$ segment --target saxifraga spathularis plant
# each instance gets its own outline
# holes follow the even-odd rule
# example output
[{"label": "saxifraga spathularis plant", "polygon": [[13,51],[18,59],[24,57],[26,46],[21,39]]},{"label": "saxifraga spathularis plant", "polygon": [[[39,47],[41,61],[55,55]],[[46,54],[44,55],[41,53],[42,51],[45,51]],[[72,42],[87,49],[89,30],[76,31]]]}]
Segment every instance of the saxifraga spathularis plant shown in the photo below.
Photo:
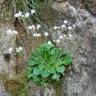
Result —
[{"label": "saxifraga spathularis plant", "polygon": [[47,84],[49,80],[53,80],[58,81],[60,78],[64,73],[66,66],[70,65],[71,63],[72,65],[72,60],[71,56],[63,51],[63,49],[55,47],[52,43],[48,44],[50,43],[45,43],[43,44],[32,53],[28,62],[28,68],[27,72],[28,70],[27,74],[30,79],[37,84],[45,84],[47,81]]}]

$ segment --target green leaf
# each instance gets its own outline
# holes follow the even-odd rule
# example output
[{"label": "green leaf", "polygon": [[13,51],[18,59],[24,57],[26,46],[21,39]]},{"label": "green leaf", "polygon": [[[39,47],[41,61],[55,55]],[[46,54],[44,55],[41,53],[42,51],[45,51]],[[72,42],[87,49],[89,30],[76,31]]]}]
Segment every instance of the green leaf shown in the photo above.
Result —
[{"label": "green leaf", "polygon": [[63,65],[64,64],[62,60],[60,59],[58,60],[57,61],[58,65]]},{"label": "green leaf", "polygon": [[35,67],[33,70],[33,74],[35,75],[39,75],[40,73],[40,71],[38,67]]},{"label": "green leaf", "polygon": [[50,73],[55,73],[56,71],[54,67],[50,67],[48,71]]},{"label": "green leaf", "polygon": [[59,75],[58,74],[54,74],[52,77],[52,79],[57,80],[59,80]]},{"label": "green leaf", "polygon": [[64,65],[68,65],[72,64],[72,58],[71,57],[67,55],[67,56],[64,57],[64,62],[63,60]]},{"label": "green leaf", "polygon": [[30,78],[34,75],[30,73],[29,75],[28,73],[28,78]]},{"label": "green leaf", "polygon": [[49,73],[45,71],[42,71],[41,76],[44,77],[48,77],[49,75]]},{"label": "green leaf", "polygon": [[29,65],[35,65],[37,63],[33,60],[31,58],[28,62]]},{"label": "green leaf", "polygon": [[33,78],[32,78],[34,82],[40,81],[40,80],[37,76],[33,76]]},{"label": "green leaf", "polygon": [[59,54],[61,50],[58,48],[52,48],[51,52],[50,53],[54,55],[55,54],[59,55],[57,54]]},{"label": "green leaf", "polygon": [[63,74],[65,70],[65,67],[63,66],[61,66],[57,68],[57,72],[59,72]]},{"label": "green leaf", "polygon": [[45,67],[44,64],[40,64],[39,67],[40,70],[44,70]]}]

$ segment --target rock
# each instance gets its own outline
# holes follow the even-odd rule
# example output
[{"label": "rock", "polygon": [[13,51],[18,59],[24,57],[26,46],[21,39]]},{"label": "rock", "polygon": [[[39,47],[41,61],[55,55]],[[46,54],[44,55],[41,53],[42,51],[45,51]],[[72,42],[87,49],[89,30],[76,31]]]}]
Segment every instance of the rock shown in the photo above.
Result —
[{"label": "rock", "polygon": [[82,8],[84,8],[90,12],[90,13],[96,17],[96,0],[68,0],[71,4],[78,7],[78,6]]},{"label": "rock", "polygon": [[[64,79],[62,85],[63,89],[62,90],[62,96],[96,96],[96,85],[95,87],[96,81],[96,77],[95,79],[96,71],[95,73],[96,65],[96,57],[95,53],[96,45],[95,43],[96,39],[96,35],[93,34],[96,34],[96,27],[95,29],[96,23],[96,18],[92,17],[88,11],[84,9],[77,8],[77,9],[73,6],[67,3],[67,7],[63,4],[55,4],[54,8],[62,12],[67,13],[65,14],[64,14],[66,18],[68,18],[68,14],[70,14],[70,19],[67,20],[71,20],[74,16],[75,18],[75,22],[73,22],[77,25],[76,29],[73,33],[75,32],[76,34],[74,38],[74,41],[71,37],[71,42],[69,39],[66,43],[66,39],[60,42],[61,43],[57,46],[61,47],[60,46],[67,50],[72,54],[73,53],[72,49],[75,49],[76,47],[75,53],[73,54],[74,60],[72,67],[70,67],[68,72],[65,74]],[[77,41],[76,39],[77,36]],[[72,11],[72,15],[71,13]],[[66,46],[67,44],[67,48]],[[75,43],[72,43],[73,42]]]},{"label": "rock", "polygon": [[0,96],[10,96],[5,90],[3,81],[1,79],[0,81]]},{"label": "rock", "polygon": [[[8,35],[6,31],[9,29],[13,29],[14,31],[14,26],[12,24],[12,20],[11,22],[12,18],[11,20],[9,18],[13,17],[12,16],[11,12],[9,10],[8,13],[6,9],[5,11],[5,7],[4,9],[0,10],[1,11],[0,16],[0,23],[1,21],[0,25],[0,96],[11,96],[7,94],[5,88],[4,83],[3,85],[2,77],[1,75],[3,74],[7,74],[8,79],[13,77],[15,73],[15,64],[16,64],[14,59],[14,55],[13,53],[9,56],[8,50],[11,46],[14,50],[15,46],[15,36],[12,36]],[[0,8],[1,8],[3,1],[4,0],[0,0]],[[6,53],[6,57],[5,55]]]}]

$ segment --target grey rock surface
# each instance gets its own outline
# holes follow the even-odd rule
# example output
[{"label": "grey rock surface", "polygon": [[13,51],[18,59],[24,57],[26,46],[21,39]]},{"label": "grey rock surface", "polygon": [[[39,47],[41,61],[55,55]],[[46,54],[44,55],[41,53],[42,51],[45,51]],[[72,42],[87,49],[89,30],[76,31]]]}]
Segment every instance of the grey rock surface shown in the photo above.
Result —
[{"label": "grey rock surface", "polygon": [[[71,42],[75,42],[77,43],[70,43],[70,41],[66,42],[66,39],[64,42],[64,40],[60,42],[59,46],[63,47],[63,48],[68,50],[71,54],[73,51],[71,50],[76,48],[75,52],[73,53],[74,61],[72,66],[70,67],[68,72],[66,73],[65,74],[64,79],[62,85],[63,89],[62,90],[62,96],[96,96],[96,53],[96,27],[95,29],[96,23],[96,18],[91,15],[88,11],[84,9],[76,8],[70,5],[69,6],[66,2],[67,6],[64,4],[55,4],[54,8],[58,9],[57,6],[59,7],[59,11],[66,12],[66,17],[67,19],[69,13],[70,15],[70,21],[74,16],[75,18],[76,30],[72,33],[76,33],[75,38],[74,36],[75,41],[71,38]],[[67,47],[65,46],[68,45]],[[66,11],[65,9],[66,7]],[[85,20],[84,18],[85,16]]]},{"label": "grey rock surface", "polygon": [[75,6],[75,7],[79,7],[84,8],[88,11],[93,15],[96,17],[96,0],[68,0],[70,3],[71,4]]},{"label": "grey rock surface", "polygon": [[[6,91],[4,84],[4,82],[5,78],[1,78],[3,77],[1,76],[5,74],[7,77],[7,79],[11,79],[12,77],[15,73],[14,67],[15,65],[15,61],[13,60],[14,58],[12,54],[11,55],[12,59],[11,57],[9,61],[6,61],[5,57],[4,59],[5,53],[6,55],[9,51],[9,48],[13,48],[14,50],[15,46],[15,36],[11,36],[7,34],[7,31],[10,29],[14,30],[14,26],[12,24],[11,19],[10,21],[11,16],[11,12],[4,9],[5,10],[0,10],[0,96],[9,96],[7,92]],[[0,9],[1,7],[4,0],[0,0]]]}]

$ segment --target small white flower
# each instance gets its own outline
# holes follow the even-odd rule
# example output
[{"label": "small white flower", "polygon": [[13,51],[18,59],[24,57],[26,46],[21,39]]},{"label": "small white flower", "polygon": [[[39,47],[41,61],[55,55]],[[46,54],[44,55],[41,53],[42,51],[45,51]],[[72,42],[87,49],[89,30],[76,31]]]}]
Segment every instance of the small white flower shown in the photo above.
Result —
[{"label": "small white flower", "polygon": [[28,29],[32,29],[32,26],[28,26]]},{"label": "small white flower", "polygon": [[66,20],[64,20],[64,23],[67,24],[69,22]]},{"label": "small white flower", "polygon": [[38,30],[42,27],[41,26],[40,24],[36,24],[38,25],[36,26]]},{"label": "small white flower", "polygon": [[75,28],[76,27],[73,23],[73,27]]},{"label": "small white flower", "polygon": [[35,25],[32,25],[32,29],[35,30],[36,29]]},{"label": "small white flower", "polygon": [[21,17],[26,17],[23,15],[21,15]]},{"label": "small white flower", "polygon": [[63,36],[66,37],[65,33]]},{"label": "small white flower", "polygon": [[68,26],[68,30],[72,30],[72,27],[70,26]]},{"label": "small white flower", "polygon": [[25,15],[25,17],[29,17],[30,15],[31,14],[27,12]]},{"label": "small white flower", "polygon": [[54,26],[53,29],[56,30],[59,28],[56,26]]},{"label": "small white flower", "polygon": [[52,42],[50,41],[47,42],[49,43],[47,44],[52,45]]},{"label": "small white flower", "polygon": [[22,12],[20,11],[14,15],[16,16],[14,17],[18,17],[22,16]]},{"label": "small white flower", "polygon": [[33,33],[33,36],[36,37],[37,37],[37,33]]},{"label": "small white flower", "polygon": [[13,48],[9,48],[8,52],[11,54],[13,50]]},{"label": "small white flower", "polygon": [[72,34],[69,34],[69,37],[72,38],[73,37]]},{"label": "small white flower", "polygon": [[8,35],[16,35],[18,32],[15,30],[8,29],[7,31],[6,31]]},{"label": "small white flower", "polygon": [[56,42],[59,43],[60,43],[60,39],[57,39]]},{"label": "small white flower", "polygon": [[12,31],[15,36],[18,32],[15,30]]},{"label": "small white flower", "polygon": [[39,33],[38,32],[37,37],[40,37],[42,35]]},{"label": "small white flower", "polygon": [[36,13],[35,10],[31,10],[31,13],[32,15]]},{"label": "small white flower", "polygon": [[12,34],[12,30],[10,29],[9,29],[6,31],[8,35],[11,35]]},{"label": "small white flower", "polygon": [[58,37],[61,39],[63,39],[63,36]]},{"label": "small white flower", "polygon": [[19,50],[20,49],[16,48],[16,52],[19,52]]},{"label": "small white flower", "polygon": [[47,36],[48,36],[48,32],[44,32],[44,35]]},{"label": "small white flower", "polygon": [[64,25],[61,25],[62,30],[63,29],[67,27],[63,24]]},{"label": "small white flower", "polygon": [[23,50],[23,48],[22,47],[18,47],[17,49],[16,47],[16,52],[19,52]]},{"label": "small white flower", "polygon": [[18,48],[20,52],[21,51],[24,49],[21,47]]}]

